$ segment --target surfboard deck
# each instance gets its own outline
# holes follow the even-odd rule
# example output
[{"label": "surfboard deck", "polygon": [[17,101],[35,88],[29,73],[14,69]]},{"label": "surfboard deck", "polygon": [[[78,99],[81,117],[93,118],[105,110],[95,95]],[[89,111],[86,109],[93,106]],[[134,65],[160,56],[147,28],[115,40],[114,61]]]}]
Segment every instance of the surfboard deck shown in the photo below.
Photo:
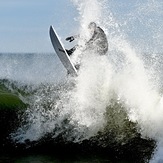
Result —
[{"label": "surfboard deck", "polygon": [[75,67],[71,61],[69,56],[66,51],[55,30],[51,25],[50,28],[49,32],[51,41],[54,49],[56,53],[63,65],[66,69],[68,73],[69,74],[73,76],[77,76],[77,71]]}]

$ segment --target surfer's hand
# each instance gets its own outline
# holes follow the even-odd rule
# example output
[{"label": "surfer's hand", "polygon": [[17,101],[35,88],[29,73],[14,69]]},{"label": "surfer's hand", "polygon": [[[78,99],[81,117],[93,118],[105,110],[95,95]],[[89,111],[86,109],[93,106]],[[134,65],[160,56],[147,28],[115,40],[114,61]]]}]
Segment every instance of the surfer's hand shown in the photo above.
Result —
[{"label": "surfer's hand", "polygon": [[74,38],[72,35],[71,37],[67,37],[66,40],[67,41],[71,42],[75,39]]}]

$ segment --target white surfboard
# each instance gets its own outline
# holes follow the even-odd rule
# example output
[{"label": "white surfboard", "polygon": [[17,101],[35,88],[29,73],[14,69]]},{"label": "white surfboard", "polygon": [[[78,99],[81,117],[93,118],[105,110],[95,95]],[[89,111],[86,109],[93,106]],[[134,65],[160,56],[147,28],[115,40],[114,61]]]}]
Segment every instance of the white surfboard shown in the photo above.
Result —
[{"label": "white surfboard", "polygon": [[50,26],[50,30],[49,32],[51,40],[53,46],[55,51],[59,58],[62,63],[67,70],[68,74],[72,74],[70,75],[75,76],[77,75],[77,71],[70,59],[70,58],[67,53],[58,36],[56,32],[52,26]]}]

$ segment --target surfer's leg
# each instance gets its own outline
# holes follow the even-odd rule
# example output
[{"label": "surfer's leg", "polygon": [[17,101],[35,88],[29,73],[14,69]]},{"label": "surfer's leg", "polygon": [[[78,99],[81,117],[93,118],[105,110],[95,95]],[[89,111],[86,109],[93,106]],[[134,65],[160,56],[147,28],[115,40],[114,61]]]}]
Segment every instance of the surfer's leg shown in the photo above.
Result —
[{"label": "surfer's leg", "polygon": [[72,53],[71,49],[69,50],[66,49],[67,54],[70,56],[72,55]]},{"label": "surfer's leg", "polygon": [[74,51],[75,51],[77,46],[75,46],[69,50],[66,49],[66,51],[69,56],[71,56]]}]

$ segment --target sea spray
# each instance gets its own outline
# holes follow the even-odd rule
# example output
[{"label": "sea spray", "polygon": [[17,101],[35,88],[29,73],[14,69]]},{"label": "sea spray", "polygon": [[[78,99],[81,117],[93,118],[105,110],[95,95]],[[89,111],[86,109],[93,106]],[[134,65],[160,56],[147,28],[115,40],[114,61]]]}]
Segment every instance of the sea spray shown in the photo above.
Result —
[{"label": "sea spray", "polygon": [[[25,53],[0,53],[0,79],[5,79],[15,81],[29,85],[38,85],[42,83],[49,83],[60,82],[65,76],[65,72],[66,72],[63,68],[63,66],[59,63],[59,59],[53,54],[48,54],[50,53],[45,54]],[[60,74],[60,76],[57,75],[58,71]]]},{"label": "sea spray", "polygon": [[[49,133],[53,133],[53,138],[67,130],[69,131],[68,135],[63,135],[69,140],[80,141],[84,139],[88,139],[96,134],[99,130],[103,128],[105,120],[104,115],[107,104],[108,105],[110,81],[109,83],[110,76],[107,81],[105,78],[106,74],[111,75],[109,66],[105,57],[101,57],[97,56],[92,58],[89,63],[90,69],[85,69],[85,65],[80,71],[80,76],[76,79],[69,79],[68,81],[57,86],[52,85],[46,86],[46,85],[37,90],[32,99],[33,99],[30,104],[30,108],[28,108],[25,114],[25,120],[27,123],[26,125],[21,127],[15,137],[20,143],[28,139],[31,141],[38,140],[43,136]],[[97,77],[97,70],[99,75]],[[69,130],[71,127],[71,133]],[[31,134],[34,132],[36,134]],[[103,68],[99,67],[103,66]],[[101,61],[101,63],[98,62]]]},{"label": "sea spray", "polygon": [[[159,82],[158,78],[151,81],[152,75],[156,75],[150,72],[151,69],[146,70],[144,61],[141,60],[141,56],[145,49],[149,54],[154,52],[155,53],[161,50],[162,41],[161,32],[160,28],[155,27],[159,24],[159,27],[162,27],[162,22],[159,18],[162,13],[162,2],[151,0],[153,1],[145,1],[142,6],[138,1],[135,6],[135,10],[127,15],[128,20],[126,20],[122,25],[114,19],[112,14],[103,10],[103,12],[95,12],[100,14],[95,17],[97,22],[102,22],[100,19],[104,20],[109,23],[103,24],[109,37],[108,37],[110,48],[109,46],[110,53],[107,53],[112,57],[108,58],[114,61],[111,66],[114,67],[114,72],[112,68],[112,79],[109,80],[111,84],[110,89],[114,90],[115,94],[117,94],[118,99],[124,104],[128,114],[127,115],[129,119],[133,122],[137,123],[138,129],[142,136],[147,138],[151,138],[159,142],[162,141],[162,128],[161,126],[163,117],[162,116],[162,96],[160,95],[160,91],[158,91]],[[148,31],[144,33],[146,39],[144,41],[141,37],[141,43],[137,37],[134,41],[130,41],[135,44],[135,47],[131,46],[129,42],[126,38],[125,31],[127,35],[128,34],[134,33],[136,29],[134,23],[139,20],[140,26],[140,32]],[[87,21],[86,21],[84,16],[81,22],[87,24],[86,22],[92,20],[96,20],[90,17],[93,15],[89,13]],[[84,14],[88,14],[87,10],[82,9],[83,3],[80,8],[80,13]],[[98,3],[98,1],[88,1],[94,4]],[[150,39],[153,46],[148,45]],[[158,149],[159,157],[161,152]],[[100,9],[102,3],[99,2]],[[109,75],[110,78],[109,74],[105,79],[106,81]],[[153,71],[156,73],[157,69]],[[79,0],[78,5],[80,6]],[[153,65],[151,67],[155,68]],[[107,16],[105,15],[107,12]]]},{"label": "sea spray", "polygon": [[[158,154],[156,153],[154,159],[158,156],[161,160],[161,144],[163,135],[162,126],[162,121],[163,117],[162,110],[162,96],[157,88],[158,81],[152,80],[150,69],[146,69],[145,63],[142,59],[143,51],[145,49],[152,53],[151,48],[148,44],[149,39],[153,39],[155,34],[150,31],[149,21],[143,22],[144,18],[142,13],[146,11],[145,8],[141,8],[141,2],[137,1],[134,12],[129,13],[126,18],[127,20],[121,24],[112,12],[111,7],[105,7],[109,4],[105,1],[90,0],[88,1],[73,0],[72,2],[77,6],[79,13],[79,19],[80,24],[79,33],[80,33],[87,38],[87,26],[90,21],[96,21],[98,25],[102,26],[106,32],[109,44],[109,50],[107,56],[99,56],[96,54],[89,51],[82,53],[82,58],[81,67],[77,78],[70,78],[59,86],[53,85],[46,85],[38,90],[35,94],[29,108],[27,110],[25,116],[26,125],[20,127],[14,138],[20,142],[24,142],[27,139],[31,141],[38,140],[50,133],[54,139],[59,135],[63,136],[65,140],[79,142],[90,138],[105,130],[107,133],[112,131],[119,134],[114,135],[115,140],[121,144],[125,143],[135,136],[135,132],[128,137],[126,135],[126,127],[123,123],[126,119],[136,126],[135,129],[143,138],[149,139],[153,139],[159,143]],[[142,42],[138,43],[139,38],[129,41],[131,40],[127,36],[131,34],[135,28],[134,26],[137,19],[143,28],[147,28],[149,34]],[[160,8],[161,2],[157,1],[147,1],[142,4],[149,7],[152,4],[157,4]],[[119,109],[112,107],[115,102],[120,105]],[[159,29],[156,40],[161,40],[163,38],[159,35],[160,30]],[[161,42],[159,41],[158,48],[156,45],[153,51],[157,51],[160,47]],[[121,116],[114,116],[120,111]],[[117,118],[112,119],[112,115]],[[115,120],[113,124],[111,120]],[[114,123],[118,127],[114,127]],[[153,12],[154,10],[147,10]],[[137,18],[139,14],[141,17]],[[120,20],[124,21],[124,18]],[[148,48],[143,48],[145,46]]]}]

